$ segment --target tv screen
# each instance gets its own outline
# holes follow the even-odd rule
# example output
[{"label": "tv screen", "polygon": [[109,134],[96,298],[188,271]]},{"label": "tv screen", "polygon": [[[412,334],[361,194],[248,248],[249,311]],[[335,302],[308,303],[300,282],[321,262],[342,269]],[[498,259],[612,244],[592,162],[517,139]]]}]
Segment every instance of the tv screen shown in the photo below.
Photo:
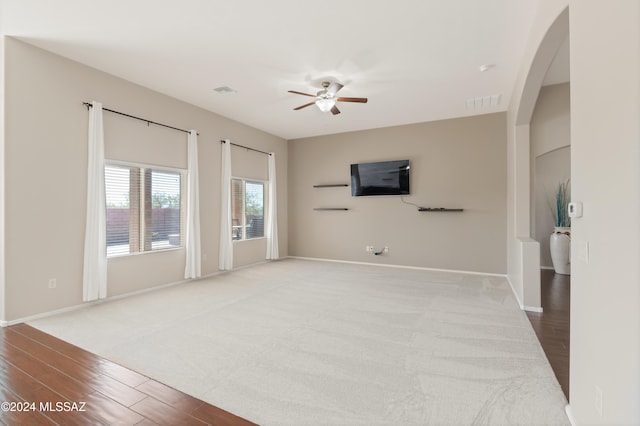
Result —
[{"label": "tv screen", "polygon": [[400,195],[406,195],[410,193],[410,167],[409,160],[398,160],[396,161],[391,161],[355,164],[351,164],[351,184],[352,196]]}]

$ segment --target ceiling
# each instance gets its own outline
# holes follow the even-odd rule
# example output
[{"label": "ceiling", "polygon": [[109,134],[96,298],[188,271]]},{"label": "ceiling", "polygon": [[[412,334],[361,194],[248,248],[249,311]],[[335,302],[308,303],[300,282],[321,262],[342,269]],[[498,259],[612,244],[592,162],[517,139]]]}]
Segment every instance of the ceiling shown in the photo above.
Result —
[{"label": "ceiling", "polygon": [[[294,0],[186,0],[174,1],[142,0],[2,0],[0,29],[3,33],[286,139],[296,138],[451,118],[507,110],[526,42],[539,0],[325,0],[321,2]],[[345,85],[338,95],[349,97],[368,97],[368,104],[338,103],[341,114],[322,113],[314,105],[296,112],[292,109],[313,99],[286,92],[290,89],[315,94],[324,80],[337,81]],[[498,105],[480,109],[467,109],[467,99],[500,94]],[[234,91],[219,93],[213,89],[226,86]],[[482,73],[481,65],[493,65]]]}]

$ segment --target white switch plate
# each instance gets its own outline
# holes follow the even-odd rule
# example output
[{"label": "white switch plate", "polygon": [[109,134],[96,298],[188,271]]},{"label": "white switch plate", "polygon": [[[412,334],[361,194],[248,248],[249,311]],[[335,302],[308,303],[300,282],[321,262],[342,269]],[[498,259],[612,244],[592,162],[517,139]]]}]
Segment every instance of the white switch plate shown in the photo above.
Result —
[{"label": "white switch plate", "polygon": [[589,242],[584,240],[577,240],[575,243],[576,252],[577,258],[577,260],[586,263],[584,264],[589,264]]},{"label": "white switch plate", "polygon": [[595,387],[595,407],[596,411],[601,418],[603,415],[603,392],[601,388],[597,385]]}]

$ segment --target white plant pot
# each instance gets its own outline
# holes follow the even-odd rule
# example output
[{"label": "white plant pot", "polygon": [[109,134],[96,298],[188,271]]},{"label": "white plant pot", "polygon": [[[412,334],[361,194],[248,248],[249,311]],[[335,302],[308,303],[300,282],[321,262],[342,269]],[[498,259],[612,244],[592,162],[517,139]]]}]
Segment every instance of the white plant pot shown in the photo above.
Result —
[{"label": "white plant pot", "polygon": [[554,268],[556,273],[566,275],[570,275],[570,239],[571,227],[555,227],[553,232],[550,237],[550,252]]}]

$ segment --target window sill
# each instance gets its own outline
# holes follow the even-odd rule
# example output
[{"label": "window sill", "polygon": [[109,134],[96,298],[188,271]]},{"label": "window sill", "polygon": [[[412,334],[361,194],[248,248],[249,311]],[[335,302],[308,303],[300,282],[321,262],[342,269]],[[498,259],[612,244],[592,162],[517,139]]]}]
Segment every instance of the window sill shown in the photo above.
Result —
[{"label": "window sill", "polygon": [[254,238],[246,239],[232,240],[232,243],[238,243],[254,241],[263,240],[267,238],[265,237],[258,237]]},{"label": "window sill", "polygon": [[160,249],[149,251],[131,253],[121,254],[115,254],[107,257],[107,262],[115,259],[126,258],[136,256],[154,254],[160,253],[180,251],[180,250],[184,251],[186,249],[183,247],[177,247],[173,248]]}]

